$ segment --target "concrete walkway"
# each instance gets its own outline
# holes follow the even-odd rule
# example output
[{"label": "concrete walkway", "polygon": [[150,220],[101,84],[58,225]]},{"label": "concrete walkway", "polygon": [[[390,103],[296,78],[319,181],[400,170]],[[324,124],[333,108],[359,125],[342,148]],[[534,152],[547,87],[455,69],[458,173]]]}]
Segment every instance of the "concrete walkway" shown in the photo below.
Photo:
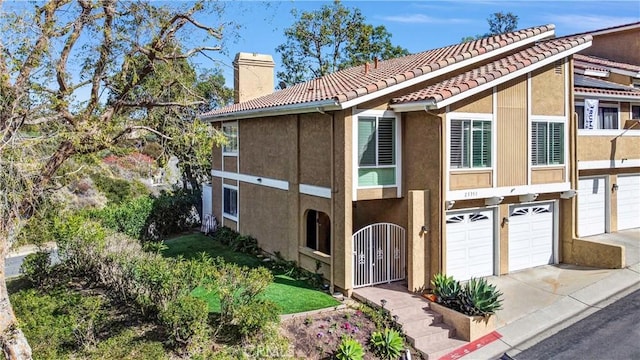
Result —
[{"label": "concrete walkway", "polygon": [[[620,298],[640,288],[640,228],[594,237],[594,241],[605,241],[625,245],[627,264],[632,264],[623,269],[596,269],[565,264],[541,266],[513,273],[508,275],[487,277],[488,281],[496,286],[503,294],[503,309],[497,312],[497,331],[502,337],[498,340],[473,351],[461,358],[472,360],[497,359],[505,353],[512,357],[532,345],[608,305]],[[354,296],[363,298],[380,306],[382,298],[386,300],[385,307],[394,315],[398,315],[400,324],[407,319],[418,321],[425,316],[427,303],[422,297],[408,292],[404,284],[395,283],[382,286],[354,290]],[[444,350],[435,342],[416,342],[416,348],[425,354],[429,355],[427,359],[436,359],[466,344],[460,340],[454,340],[449,348]],[[405,328],[403,323],[403,329],[412,331],[416,324]],[[407,333],[410,342],[415,337]]]}]

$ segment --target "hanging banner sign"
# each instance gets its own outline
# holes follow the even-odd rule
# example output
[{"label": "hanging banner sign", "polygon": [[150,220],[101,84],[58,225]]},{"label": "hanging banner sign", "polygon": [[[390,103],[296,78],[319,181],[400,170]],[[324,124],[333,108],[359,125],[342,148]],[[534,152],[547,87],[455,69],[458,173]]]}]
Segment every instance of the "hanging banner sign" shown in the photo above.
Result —
[{"label": "hanging banner sign", "polygon": [[599,104],[598,99],[584,99],[584,129],[595,129],[597,122],[598,106]]}]

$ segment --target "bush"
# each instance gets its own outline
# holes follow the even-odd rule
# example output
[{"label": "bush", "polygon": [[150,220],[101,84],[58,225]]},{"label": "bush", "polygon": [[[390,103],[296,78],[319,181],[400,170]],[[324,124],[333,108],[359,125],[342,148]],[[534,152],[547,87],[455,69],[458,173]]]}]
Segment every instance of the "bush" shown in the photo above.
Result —
[{"label": "bush", "polygon": [[356,340],[350,337],[344,337],[339,345],[335,355],[337,359],[342,360],[359,360],[363,359],[364,355],[364,351],[362,345]]},{"label": "bush", "polygon": [[487,316],[494,313],[501,308],[501,300],[499,299],[502,293],[498,291],[494,285],[488,284],[485,279],[471,278],[462,288],[458,281],[453,279],[453,277],[442,274],[436,274],[431,282],[434,287],[434,293],[437,297],[437,302],[445,306],[469,316]]},{"label": "bush", "polygon": [[220,242],[220,243],[224,245],[229,246],[230,244],[239,234],[231,229],[225,226],[221,227],[220,227],[214,232],[213,237],[213,239]]},{"label": "bush", "polygon": [[471,316],[487,316],[494,313],[501,308],[501,300],[498,298],[503,294],[497,290],[495,285],[489,284],[487,282],[484,278],[471,278],[461,291],[460,296],[460,303],[463,314],[464,313]]},{"label": "bush", "polygon": [[24,260],[20,268],[20,271],[23,275],[25,279],[35,286],[42,287],[46,284],[51,272],[51,261],[49,252],[39,251],[38,252],[27,255]]},{"label": "bush", "polygon": [[208,304],[203,300],[188,295],[182,296],[169,303],[166,310],[160,312],[159,316],[161,324],[164,326],[168,339],[170,345],[183,347],[189,349],[202,347],[207,338],[209,332],[209,328],[207,323],[208,315]]},{"label": "bush", "polygon": [[198,191],[192,193],[182,189],[175,189],[171,192],[163,191],[157,197],[153,198],[153,207],[147,218],[147,227],[143,238],[144,240],[157,241],[168,235],[178,233],[192,228],[200,223],[200,218],[197,213],[196,206],[201,200],[201,195]]},{"label": "bush", "polygon": [[245,337],[253,336],[269,324],[278,320],[278,309],[276,305],[259,297],[273,280],[273,275],[265,268],[250,269],[232,264],[224,264],[221,268],[217,282],[217,286],[220,302],[220,316],[221,326],[234,329],[241,335]]},{"label": "bush", "polygon": [[401,356],[404,345],[404,342],[401,334],[395,330],[386,328],[382,331],[372,332],[370,342],[374,353],[382,359],[392,360],[393,359],[397,359]]},{"label": "bush", "polygon": [[103,225],[116,231],[120,232],[137,239],[142,239],[146,231],[149,217],[150,217],[154,206],[154,200],[148,197],[140,197],[138,198],[129,200],[118,205],[110,205],[103,209],[91,213],[95,218],[101,221]]},{"label": "bush", "polygon": [[127,200],[148,193],[145,186],[141,187],[139,185],[131,186],[135,183],[124,179],[110,177],[95,173],[91,177],[97,189],[106,196],[110,204],[121,204]]},{"label": "bush", "polygon": [[251,236],[245,235],[239,235],[231,239],[229,245],[232,250],[253,255],[259,254],[260,250],[257,240]]}]

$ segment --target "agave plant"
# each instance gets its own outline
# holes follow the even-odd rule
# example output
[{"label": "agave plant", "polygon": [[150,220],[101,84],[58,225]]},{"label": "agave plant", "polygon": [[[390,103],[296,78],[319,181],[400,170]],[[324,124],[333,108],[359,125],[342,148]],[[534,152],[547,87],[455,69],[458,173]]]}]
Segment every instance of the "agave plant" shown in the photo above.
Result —
[{"label": "agave plant", "polygon": [[431,282],[434,287],[434,293],[437,297],[437,302],[445,306],[455,310],[459,310],[461,305],[459,301],[461,290],[460,283],[451,276],[446,276],[446,274],[436,274]]},{"label": "agave plant", "polygon": [[502,302],[501,297],[502,293],[498,291],[494,285],[490,284],[483,278],[471,278],[461,291],[459,296],[460,310],[467,315],[474,316],[487,316],[494,313],[501,308]]},{"label": "agave plant", "polygon": [[384,331],[376,331],[371,334],[371,346],[376,354],[382,359],[387,360],[391,360],[400,358],[404,346],[404,342],[401,334],[397,331],[393,329],[385,328]]}]

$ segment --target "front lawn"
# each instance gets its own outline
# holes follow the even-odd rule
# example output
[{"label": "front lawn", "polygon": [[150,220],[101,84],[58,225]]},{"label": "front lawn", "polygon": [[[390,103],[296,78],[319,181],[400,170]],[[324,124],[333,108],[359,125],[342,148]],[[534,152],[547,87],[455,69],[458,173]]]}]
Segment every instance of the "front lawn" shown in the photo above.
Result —
[{"label": "front lawn", "polygon": [[[292,278],[284,274],[274,274],[274,282],[268,286],[264,294],[265,298],[272,301],[279,306],[282,314],[288,314],[338,306],[339,302],[330,295],[312,288],[306,282]],[[201,234],[189,234],[166,241],[167,249],[162,252],[164,256],[173,257],[182,256],[186,258],[196,257],[198,253],[204,252],[213,257],[221,257],[227,262],[243,266],[252,267],[262,266],[262,261],[254,256],[233,251],[221,243]],[[219,311],[219,300],[216,291],[207,291],[203,288],[195,288],[192,294],[207,301],[211,312]]]}]

